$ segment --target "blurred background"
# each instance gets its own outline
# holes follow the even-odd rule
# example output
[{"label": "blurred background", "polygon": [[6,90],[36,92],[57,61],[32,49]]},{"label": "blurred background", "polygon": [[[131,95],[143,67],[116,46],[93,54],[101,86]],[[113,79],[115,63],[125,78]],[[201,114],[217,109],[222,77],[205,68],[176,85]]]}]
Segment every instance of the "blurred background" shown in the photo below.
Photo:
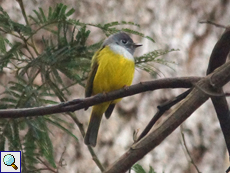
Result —
[{"label": "blurred background", "polygon": [[[24,0],[25,10],[27,14],[31,14],[33,10],[41,7],[47,12],[49,6],[54,6],[58,3],[64,3],[70,8],[75,8],[74,18],[84,22],[96,24],[117,21],[125,21],[140,24],[140,28],[134,28],[154,39],[156,43],[153,43],[148,40],[132,34],[131,36],[135,42],[139,42],[143,44],[136,53],[136,56],[141,55],[150,51],[161,49],[165,50],[174,49],[179,49],[178,51],[169,53],[161,57],[167,60],[173,62],[169,67],[165,65],[157,63],[152,63],[152,68],[156,69],[157,75],[155,76],[139,69],[136,70],[133,84],[158,78],[164,78],[188,76],[205,76],[210,54],[216,42],[220,37],[224,30],[211,25],[204,24],[200,24],[199,21],[210,20],[225,25],[229,25],[230,7],[229,0],[214,0],[210,1],[204,0],[163,0],[159,1],[147,0],[97,0],[93,1],[87,0],[49,0],[45,1],[33,0],[28,1]],[[203,105],[189,118],[157,147],[138,162],[148,171],[150,164],[157,173],[190,173],[197,172],[191,163],[188,154],[185,149],[182,137],[181,130],[183,131],[188,149],[195,163],[201,172],[208,173],[217,173],[224,172],[229,165],[227,152],[224,140],[213,106],[209,100]],[[109,120],[103,118],[98,137],[98,143],[94,150],[105,167],[111,164],[121,156],[130,146],[133,142],[133,131],[138,129],[141,132],[157,110],[158,105],[176,96],[186,90],[178,89],[165,89],[152,92],[148,92],[125,98],[117,105],[115,110]],[[73,132],[79,139],[78,143],[65,133],[54,128],[51,137],[53,144],[55,157],[58,162],[64,150],[65,150],[63,157],[66,166],[61,167],[60,172],[74,172],[85,173],[92,172],[96,173],[100,172],[99,168],[95,164],[87,148],[84,144],[78,128],[74,125]],[[19,5],[15,0],[0,0],[0,4],[4,10],[8,12],[11,18],[15,21],[25,24]],[[88,42],[90,44],[97,42],[106,37],[97,27],[88,27],[91,31]],[[68,99],[83,98],[84,88],[79,85],[71,87],[71,94]],[[86,129],[91,109],[86,111],[81,110],[75,113]],[[11,74],[6,74],[1,80],[7,81]],[[35,37],[37,43],[41,39],[41,35]],[[171,111],[170,109],[162,119],[167,118],[167,114]],[[61,115],[69,121],[73,120],[67,117]]]}]

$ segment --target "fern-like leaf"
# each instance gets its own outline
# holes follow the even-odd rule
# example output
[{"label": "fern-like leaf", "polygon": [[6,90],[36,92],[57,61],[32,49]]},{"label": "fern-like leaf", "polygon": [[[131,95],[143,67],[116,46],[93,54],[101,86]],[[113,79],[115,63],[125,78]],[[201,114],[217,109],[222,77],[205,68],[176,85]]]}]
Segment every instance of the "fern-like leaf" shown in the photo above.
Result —
[{"label": "fern-like leaf", "polygon": [[174,51],[178,51],[179,50],[172,49],[170,50],[156,50],[143,55],[138,57],[135,57],[135,61],[136,67],[155,75],[157,71],[153,66],[152,62],[153,63],[158,63],[163,64],[170,67],[169,64],[175,64],[174,62],[165,60],[160,57],[162,56],[169,53]]},{"label": "fern-like leaf", "polygon": [[[49,122],[49,123],[54,125],[58,127],[60,129],[61,129],[72,137],[77,141],[78,141],[78,138],[69,130],[62,125],[57,121],[55,121],[47,117],[46,118],[47,122]],[[61,122],[60,119],[59,121]]]},{"label": "fern-like leaf", "polygon": [[134,172],[137,173],[146,173],[146,172],[141,165],[137,164],[136,164],[132,166],[132,170],[136,171]]}]

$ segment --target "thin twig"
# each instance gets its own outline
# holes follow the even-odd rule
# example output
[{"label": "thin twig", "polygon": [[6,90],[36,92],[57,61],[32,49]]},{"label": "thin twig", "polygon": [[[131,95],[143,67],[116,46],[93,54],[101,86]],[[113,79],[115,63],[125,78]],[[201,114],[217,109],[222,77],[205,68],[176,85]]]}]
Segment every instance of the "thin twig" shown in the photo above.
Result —
[{"label": "thin twig", "polygon": [[17,33],[19,34],[21,39],[23,40],[25,49],[27,50],[33,59],[34,59],[34,55],[33,54],[28,46],[28,45],[32,47],[33,48],[35,47],[28,43],[28,42],[23,35],[19,32]]},{"label": "thin twig", "polygon": [[[0,28],[0,31],[2,31],[3,33],[8,34],[14,36],[14,37],[18,38],[24,41],[25,44],[25,40],[26,40],[26,44],[28,44],[30,47],[34,48],[34,46],[32,44],[27,41],[28,39],[26,39],[25,38],[21,36],[21,34],[19,32],[15,32],[18,33],[19,35],[18,35],[12,32],[8,32]],[[20,35],[20,36],[19,35]],[[30,54],[31,54],[31,53]],[[26,55],[25,55],[26,56]]]},{"label": "thin twig", "polygon": [[68,114],[73,120],[78,127],[83,137],[85,136],[85,133],[83,125],[78,119],[76,115],[73,113],[68,113]]},{"label": "thin twig", "polygon": [[16,0],[19,4],[22,11],[23,16],[27,25],[29,25],[28,19],[25,11],[23,1],[21,0]]},{"label": "thin twig", "polygon": [[51,21],[53,22],[49,22],[39,27],[35,30],[33,32],[28,38],[26,38],[27,41],[36,34],[39,30],[44,29],[45,29],[46,26],[50,25],[61,22],[62,21]]},{"label": "thin twig", "polygon": [[22,38],[16,34],[12,32],[8,32],[4,30],[1,28],[0,27],[0,31],[1,31],[6,34],[9,34],[17,38],[21,38],[20,39]]},{"label": "thin twig", "polygon": [[[22,12],[22,14],[25,20],[27,25],[30,26],[27,16],[25,10],[23,2],[23,0],[15,0],[18,2]],[[38,51],[34,42],[33,37],[31,37],[31,41],[33,46],[32,46],[36,54],[39,55]],[[28,41],[26,40],[25,40],[26,42]]]},{"label": "thin twig", "polygon": [[203,24],[204,23],[213,25],[217,27],[224,28],[226,29],[228,27],[221,24],[218,24],[212,21],[208,20],[205,21],[199,21],[199,23]]},{"label": "thin twig", "polygon": [[191,89],[189,89],[178,96],[174,98],[173,99],[168,101],[161,105],[157,106],[158,110],[156,114],[153,117],[149,123],[145,128],[138,138],[135,142],[137,142],[143,138],[151,129],[158,119],[168,110],[173,106],[185,98],[191,91]]},{"label": "thin twig", "polygon": [[185,136],[183,132],[183,128],[181,124],[180,129],[181,135],[184,148],[185,148],[186,152],[188,155],[190,159],[191,164],[193,165],[198,173],[201,173],[198,168],[193,159],[189,151],[186,143]]},{"label": "thin twig", "polygon": [[[69,115],[71,117],[78,127],[80,131],[82,136],[84,137],[85,135],[85,133],[83,125],[78,119],[76,115],[74,114],[76,113],[68,112],[67,111],[67,115]],[[104,169],[104,168],[101,163],[94,151],[92,147],[91,146],[87,146],[90,153],[94,161],[99,168],[103,173]],[[66,99],[60,96],[58,96],[59,100],[63,102],[64,101],[66,101]],[[59,91],[55,90],[54,92],[56,93]],[[57,95],[59,94],[55,94]]]},{"label": "thin twig", "polygon": [[57,171],[49,167],[49,165],[43,161],[43,160],[38,157],[37,158],[42,164],[46,166],[48,170],[52,172],[57,173]]},{"label": "thin twig", "polygon": [[[92,147],[91,146],[87,146],[90,153],[94,161],[102,172],[105,170],[102,164],[95,153]],[[68,114],[74,121],[77,125],[80,131],[82,136],[83,136],[84,138],[85,134],[84,128],[82,124],[78,119],[77,116],[73,113],[68,113]]]},{"label": "thin twig", "polygon": [[58,164],[57,169],[58,171],[59,167],[63,167],[63,163],[62,165],[64,159],[63,158],[64,155],[66,151],[66,146],[65,146],[60,158]]},{"label": "thin twig", "polygon": [[91,146],[87,146],[89,151],[90,151],[90,155],[91,154],[94,161],[102,172],[106,171],[105,170],[105,169],[98,158],[93,149]]}]

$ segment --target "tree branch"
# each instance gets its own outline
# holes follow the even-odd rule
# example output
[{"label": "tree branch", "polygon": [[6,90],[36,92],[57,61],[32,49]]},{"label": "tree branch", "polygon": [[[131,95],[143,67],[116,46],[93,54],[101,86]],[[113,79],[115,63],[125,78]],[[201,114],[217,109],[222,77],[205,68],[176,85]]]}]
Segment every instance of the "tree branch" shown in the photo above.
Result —
[{"label": "tree branch", "polygon": [[193,165],[197,172],[198,173],[202,173],[199,169],[195,162],[194,161],[190,153],[186,142],[185,137],[183,130],[183,126],[181,124],[180,129],[182,140],[182,145],[183,145],[188,156],[192,165]]},{"label": "tree branch", "polygon": [[[209,74],[215,70],[217,68],[226,62],[227,56],[229,54],[230,48],[230,27],[226,27],[225,31],[214,47],[213,51],[212,51],[208,67],[207,74]],[[212,102],[216,111],[218,119],[220,123],[221,129],[223,133],[226,144],[228,150],[228,154],[230,154],[230,119],[228,103],[227,102],[226,97],[222,96],[224,97],[211,97]],[[220,94],[224,93],[222,88],[218,88],[215,92]],[[227,171],[225,172],[229,172],[230,166]]]},{"label": "tree branch", "polygon": [[[106,170],[105,173],[118,173],[116,172],[122,173],[126,171],[136,162],[145,156],[149,152],[157,146],[170,134],[184,121],[198,108],[205,102],[208,100],[209,96],[201,90],[195,87],[190,93],[180,104],[177,109],[176,109],[168,116],[169,118],[162,122],[156,129],[151,132],[138,142],[133,145],[127,152],[120,157],[118,161],[117,161]],[[215,70],[215,72],[200,80],[197,84],[198,86],[207,90],[213,90],[213,86],[210,83],[211,80],[215,87],[219,88],[226,84],[230,79],[230,61],[219,68]]]},{"label": "tree branch", "polygon": [[162,115],[173,106],[182,100],[191,92],[192,88],[190,88],[190,89],[184,92],[178,96],[174,98],[173,99],[166,102],[161,105],[157,106],[158,110],[149,123],[145,128],[138,138],[135,142],[136,142],[140,140],[150,131],[153,126]]},{"label": "tree branch", "polygon": [[43,107],[28,108],[16,109],[12,109],[0,110],[0,118],[17,118],[22,117],[41,116],[45,115],[52,114],[67,112],[73,112],[80,109],[87,108],[90,106],[101,103],[107,101],[115,100],[115,99],[129,96],[143,92],[157,90],[155,89],[172,88],[188,88],[192,87],[192,84],[200,80],[202,78],[198,77],[182,77],[178,78],[167,78],[155,80],[154,81],[142,82],[138,84],[130,86],[130,87],[114,91],[104,94],[98,94],[98,95],[83,99],[77,99],[67,102],[65,102],[55,105]]}]

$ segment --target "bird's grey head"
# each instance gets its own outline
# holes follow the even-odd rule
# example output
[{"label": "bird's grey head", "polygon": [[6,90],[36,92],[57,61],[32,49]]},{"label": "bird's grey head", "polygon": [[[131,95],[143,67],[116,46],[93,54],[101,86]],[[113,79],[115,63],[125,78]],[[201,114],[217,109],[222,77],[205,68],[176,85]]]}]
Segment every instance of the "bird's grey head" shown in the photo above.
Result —
[{"label": "bird's grey head", "polygon": [[124,48],[128,51],[133,55],[134,52],[137,47],[142,46],[141,44],[137,44],[133,42],[133,41],[130,37],[130,36],[123,32],[118,32],[120,33],[116,33],[110,36],[104,41],[102,46],[104,47],[105,46],[112,44],[116,44],[123,47]]}]

